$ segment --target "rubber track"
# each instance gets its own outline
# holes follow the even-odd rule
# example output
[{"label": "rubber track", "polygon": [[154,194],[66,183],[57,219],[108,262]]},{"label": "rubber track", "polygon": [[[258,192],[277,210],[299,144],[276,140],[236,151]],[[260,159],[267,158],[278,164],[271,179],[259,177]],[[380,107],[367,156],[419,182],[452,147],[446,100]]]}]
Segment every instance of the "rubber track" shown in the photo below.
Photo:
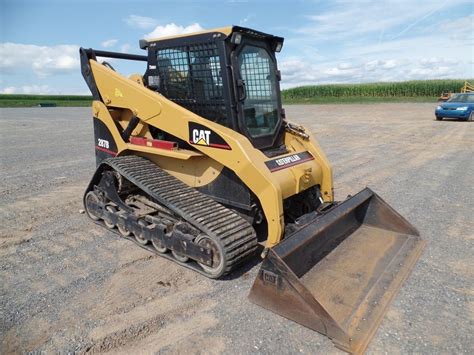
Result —
[{"label": "rubber track", "polygon": [[147,159],[136,156],[124,156],[107,159],[103,162],[112,168],[151,197],[172,211],[186,221],[209,236],[220,240],[224,249],[226,263],[224,275],[230,272],[242,261],[257,249],[257,238],[255,230],[248,222],[233,211],[225,207],[206,195],[187,185],[169,174]]}]

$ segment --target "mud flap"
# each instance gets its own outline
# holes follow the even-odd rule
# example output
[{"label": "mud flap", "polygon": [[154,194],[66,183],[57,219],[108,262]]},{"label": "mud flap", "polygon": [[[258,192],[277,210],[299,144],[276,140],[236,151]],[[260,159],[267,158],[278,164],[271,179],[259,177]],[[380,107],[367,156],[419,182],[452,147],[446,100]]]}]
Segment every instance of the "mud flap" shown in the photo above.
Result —
[{"label": "mud flap", "polygon": [[325,335],[332,339],[337,347],[350,353],[363,353],[378,327],[392,300],[411,271],[420,255],[425,243],[415,228],[370,189],[366,188],[323,215],[314,219],[270,250],[260,269],[249,296],[252,302]]}]

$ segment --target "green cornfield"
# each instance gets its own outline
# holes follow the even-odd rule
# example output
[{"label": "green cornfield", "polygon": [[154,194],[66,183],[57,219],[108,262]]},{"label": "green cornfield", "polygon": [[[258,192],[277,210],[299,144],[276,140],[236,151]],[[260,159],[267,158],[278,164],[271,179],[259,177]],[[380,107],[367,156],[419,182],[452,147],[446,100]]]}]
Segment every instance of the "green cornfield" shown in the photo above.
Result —
[{"label": "green cornfield", "polygon": [[[416,81],[394,82],[363,83],[365,84],[333,84],[305,86],[297,87],[285,90],[281,93],[284,100],[297,100],[321,97],[379,97],[383,98],[398,97],[438,97],[443,91],[459,92],[464,84],[465,80],[420,80]],[[472,78],[467,80],[471,82],[474,81]]]},{"label": "green cornfield", "polygon": [[92,102],[92,96],[72,95],[35,95],[13,94],[0,94],[0,107],[30,107],[37,106],[40,104],[53,104],[57,106],[68,106],[72,107],[77,106],[90,106]]}]

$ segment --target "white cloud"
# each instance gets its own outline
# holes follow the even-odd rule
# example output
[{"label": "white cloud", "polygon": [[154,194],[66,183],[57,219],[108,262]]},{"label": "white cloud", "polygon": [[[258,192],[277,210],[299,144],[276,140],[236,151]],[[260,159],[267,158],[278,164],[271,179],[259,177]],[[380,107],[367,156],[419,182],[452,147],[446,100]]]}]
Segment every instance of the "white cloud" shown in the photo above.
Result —
[{"label": "white cloud", "polygon": [[1,93],[6,94],[34,94],[38,95],[45,94],[51,94],[51,88],[47,85],[39,85],[34,84],[30,85],[26,85],[18,87],[12,87],[14,86],[7,87],[1,90]]},{"label": "white cloud", "polygon": [[67,87],[55,85],[44,85],[36,83],[30,83],[24,85],[3,87],[3,89],[0,85],[0,93],[5,94],[24,94],[47,95],[90,95],[90,91],[88,89],[84,89],[82,86],[78,87]]},{"label": "white cloud", "polygon": [[79,70],[79,46],[72,45],[42,46],[12,43],[9,42],[5,43],[0,43],[0,69],[2,74],[6,74],[25,71],[25,69],[31,69],[38,77],[43,78],[50,75],[73,72]]},{"label": "white cloud", "polygon": [[388,60],[371,60],[365,63],[364,64],[364,70],[368,72],[376,70],[381,68],[386,70],[396,68],[396,67],[401,65],[400,61],[398,61],[394,59],[390,59]]},{"label": "white cloud", "polygon": [[123,44],[120,48],[120,51],[123,53],[128,53],[130,49],[130,47],[131,47],[129,43],[127,43]]},{"label": "white cloud", "polygon": [[51,90],[49,86],[47,85],[27,85],[21,87],[21,91],[26,94],[47,94],[51,92]]},{"label": "white cloud", "polygon": [[356,65],[354,63],[348,62],[344,62],[339,64],[338,65],[338,69],[344,70],[353,69],[354,69]]},{"label": "white cloud", "polygon": [[12,86],[8,87],[7,87],[1,90],[1,93],[4,94],[14,94],[17,90],[18,89]]},{"label": "white cloud", "polygon": [[239,21],[239,25],[243,26],[247,24],[251,19],[255,18],[255,15],[253,14],[251,14],[247,16]]},{"label": "white cloud", "polygon": [[204,30],[197,22],[188,26],[181,26],[174,23],[170,23],[163,26],[159,25],[151,32],[143,36],[148,39],[170,36],[189,33],[200,31]]},{"label": "white cloud", "polygon": [[474,46],[474,14],[470,14],[470,15],[456,19],[456,21],[445,21],[431,30],[438,32],[447,33],[450,39],[460,42],[460,41],[470,45],[470,46]]},{"label": "white cloud", "polygon": [[429,68],[422,68],[418,67],[416,68],[410,69],[409,74],[413,79],[426,79],[437,78],[448,77],[452,72],[452,68],[447,66],[437,66],[439,67]]},{"label": "white cloud", "polygon": [[393,59],[389,59],[391,60],[383,61],[382,68],[387,69],[391,69],[396,67],[397,65],[397,61]]},{"label": "white cloud", "polygon": [[420,65],[427,67],[430,67],[442,65],[442,64],[447,65],[455,65],[460,63],[459,60],[455,59],[449,59],[437,57],[432,57],[430,58],[423,58],[419,61]]},{"label": "white cloud", "polygon": [[101,43],[102,47],[107,48],[114,47],[118,42],[118,40],[116,39],[110,39],[105,41],[104,41]]},{"label": "white cloud", "polygon": [[145,29],[150,29],[156,26],[158,21],[152,18],[136,15],[131,14],[127,18],[123,20],[130,26],[134,28]]}]

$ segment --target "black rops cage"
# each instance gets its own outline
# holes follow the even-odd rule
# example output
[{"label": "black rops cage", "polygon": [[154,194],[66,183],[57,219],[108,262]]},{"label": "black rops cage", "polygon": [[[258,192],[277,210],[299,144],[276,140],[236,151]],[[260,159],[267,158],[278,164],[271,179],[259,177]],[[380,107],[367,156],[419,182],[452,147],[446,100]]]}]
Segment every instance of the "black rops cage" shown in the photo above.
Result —
[{"label": "black rops cage", "polygon": [[218,41],[206,41],[206,42],[171,45],[161,44],[150,51],[149,56],[150,65],[147,74],[148,86],[156,90],[172,101],[205,118],[224,125],[229,126],[228,114],[226,104],[221,59],[218,47]]}]

